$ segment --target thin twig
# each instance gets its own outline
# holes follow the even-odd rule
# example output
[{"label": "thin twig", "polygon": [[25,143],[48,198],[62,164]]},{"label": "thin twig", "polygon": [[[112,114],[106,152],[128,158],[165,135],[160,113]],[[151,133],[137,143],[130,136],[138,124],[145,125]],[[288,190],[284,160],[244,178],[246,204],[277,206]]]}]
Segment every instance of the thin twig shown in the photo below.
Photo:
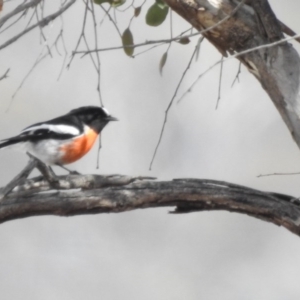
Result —
[{"label": "thin twig", "polygon": [[200,50],[202,43],[204,39],[204,37],[202,36],[200,37],[199,38],[197,44],[197,50],[195,58],[195,61],[199,61],[198,60],[200,54]]},{"label": "thin twig", "polygon": [[0,46],[0,50],[8,46],[16,41],[21,37],[37,27],[43,27],[47,25],[56,18],[63,13],[77,1],[75,0],[69,0],[71,1],[56,12],[50,15],[33,25],[24,30],[23,31],[7,41],[1,45]]},{"label": "thin twig", "polygon": [[[97,82],[97,90],[101,106],[103,106],[103,102],[102,98],[100,85],[101,73],[101,66],[99,52],[96,52],[96,57],[97,63],[96,70],[98,79]],[[94,33],[95,49],[99,48],[98,47],[98,41],[97,24],[95,14],[94,2],[92,1],[91,0],[91,5],[92,9],[91,13],[92,15],[94,27]]]},{"label": "thin twig", "polygon": [[262,174],[258,175],[257,178],[271,176],[279,176],[294,175],[300,175],[300,172],[294,172],[290,173],[278,173]]},{"label": "thin twig", "polygon": [[[211,66],[206,70],[199,75],[198,76],[196,79],[184,93],[179,98],[177,102],[177,103],[181,102],[186,95],[191,92],[194,87],[200,79],[215,67],[222,61],[220,60],[218,61]],[[227,61],[226,59],[225,62]]]},{"label": "thin twig", "polygon": [[[283,43],[293,40],[299,37],[300,39],[300,34],[297,35],[292,37],[290,37],[268,44],[262,45],[249,49],[239,52],[223,60],[223,62],[224,63],[225,63],[230,60],[238,57],[248,53],[267,48],[270,48]],[[187,93],[191,92],[193,88],[197,83],[200,79],[200,78],[206,74],[219,64],[222,62],[220,59],[205,71],[198,76],[197,78],[191,85],[183,94],[179,99],[178,102],[180,102],[187,94]]]},{"label": "thin twig", "polygon": [[[15,91],[8,106],[6,111],[8,111],[13,103],[14,99],[19,91],[22,87],[28,78],[34,70],[39,63],[43,60],[49,56],[49,52],[43,54],[44,49],[42,49],[38,56],[36,60],[30,69],[24,77],[21,82],[17,89]],[[56,38],[54,42],[50,47],[51,50],[54,47],[56,47],[57,42],[61,37],[61,31]]]},{"label": "thin twig", "polygon": [[[46,47],[51,58],[52,57],[54,56],[52,54],[50,48],[48,44],[48,39],[45,35],[43,31],[43,29],[40,25],[39,27],[40,31],[40,35],[43,41],[43,43]],[[38,11],[36,7],[35,12],[36,19],[39,23],[40,19],[38,13]],[[43,1],[40,5],[41,7],[42,15],[43,13],[43,7],[45,6],[41,6],[43,3]],[[43,19],[43,16],[42,17]]]},{"label": "thin twig", "polygon": [[63,71],[65,68],[66,63],[68,58],[68,52],[65,44],[63,32],[63,29],[64,27],[62,23],[62,27],[57,40],[55,43],[55,46],[58,53],[59,53],[57,44],[60,39],[62,42],[63,48],[65,53],[64,56],[63,62],[61,68],[61,69],[58,76],[57,81],[59,81],[62,75]]},{"label": "thin twig", "polygon": [[216,106],[215,108],[217,111],[218,107],[219,101],[221,98],[221,85],[222,81],[223,65],[223,55],[221,58],[221,65],[220,70],[219,81],[218,96]]},{"label": "thin twig", "polygon": [[147,52],[148,52],[157,47],[159,47],[165,44],[163,44],[162,42],[162,44],[158,44],[148,48],[148,49],[142,51],[137,53],[137,54],[132,55],[133,59],[134,58]]},{"label": "thin twig", "polygon": [[81,56],[84,56],[90,53],[91,52],[98,52],[115,50],[124,49],[124,47],[129,48],[136,48],[151,45],[155,44],[168,43],[179,40],[183,38],[186,38],[200,35],[203,32],[196,32],[198,33],[190,34],[191,35],[178,36],[171,39],[151,40],[145,42],[132,45],[119,46],[103,48],[87,51],[74,51],[73,53],[74,55],[79,54],[84,54]]},{"label": "thin twig", "polygon": [[[35,6],[34,10],[31,15],[25,27],[24,28],[25,31],[30,25],[33,19],[34,19],[36,7]],[[27,12],[26,10],[25,15],[26,17]]]},{"label": "thin twig", "polygon": [[100,163],[100,152],[102,147],[102,143],[101,136],[103,135],[99,135],[99,140],[97,153],[96,168],[97,169],[99,169]]},{"label": "thin twig", "polygon": [[[296,35],[296,32],[295,32],[285,24],[279,20],[277,18],[277,20],[279,23],[281,27],[282,32],[285,33],[285,34],[290,36],[293,37]],[[295,38],[295,39],[299,44],[300,42],[300,38]]]},{"label": "thin twig", "polygon": [[26,15],[26,11],[23,11],[21,15],[14,21],[2,30],[0,31],[0,35],[1,34],[13,26],[21,20],[23,16],[24,17]]},{"label": "thin twig", "polygon": [[242,63],[240,61],[239,63],[238,72],[237,73],[234,80],[233,81],[232,85],[231,86],[232,88],[236,81],[240,82],[239,81],[239,76],[241,72],[241,67]]},{"label": "thin twig", "polygon": [[244,4],[245,0],[242,0],[235,8],[231,13],[221,20],[215,24],[211,26],[196,33],[187,35],[183,35],[168,39],[157,40],[153,41],[146,41],[146,42],[133,45],[120,46],[104,48],[86,51],[74,51],[73,54],[83,54],[83,57],[91,52],[95,52],[108,51],[113,50],[124,49],[124,47],[129,48],[135,48],[149,45],[153,44],[166,43],[170,43],[170,42],[179,40],[183,38],[188,38],[202,34],[203,34],[210,31],[220,25],[234,15],[237,10]]},{"label": "thin twig", "polygon": [[14,10],[0,18],[0,28],[2,27],[4,23],[12,17],[19,13],[24,11],[30,8],[37,6],[42,0],[33,0],[29,2],[25,2],[16,7]]},{"label": "thin twig", "polygon": [[76,52],[80,44],[81,40],[82,38],[83,40],[85,30],[87,15],[88,7],[88,3],[84,3],[86,4],[85,9],[83,21],[81,32],[78,39],[77,43],[75,47],[75,49],[72,53],[71,58],[67,66],[67,68],[70,68],[72,62],[74,58],[74,52]]},{"label": "thin twig", "polygon": [[154,153],[150,163],[149,170],[151,170],[157,151],[161,142],[162,138],[165,128],[169,111],[172,105],[183,80],[187,72],[190,67],[194,56],[195,56],[196,52],[196,46],[189,61],[189,62],[182,75],[177,86],[173,95],[171,99],[165,112],[165,115],[162,127],[159,138],[158,142],[154,151]]},{"label": "thin twig", "polygon": [[0,81],[8,77],[8,74],[10,70],[10,68],[8,68],[4,74],[0,77]]},{"label": "thin twig", "polygon": [[[109,12],[110,12],[111,7],[111,5],[107,11],[103,5],[100,5],[100,8],[105,12],[105,16],[107,16],[114,26],[116,30],[118,33],[119,37],[122,37],[122,35],[115,21],[111,16]],[[104,19],[100,22],[100,27],[102,24]]]}]

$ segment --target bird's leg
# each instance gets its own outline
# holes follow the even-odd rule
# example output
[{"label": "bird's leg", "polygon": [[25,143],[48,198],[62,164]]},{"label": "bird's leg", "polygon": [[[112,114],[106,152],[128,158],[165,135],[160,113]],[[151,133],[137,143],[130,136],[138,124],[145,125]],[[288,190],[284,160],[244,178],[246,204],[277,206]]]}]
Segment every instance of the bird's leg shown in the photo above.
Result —
[{"label": "bird's leg", "polygon": [[48,181],[51,187],[53,188],[57,188],[59,184],[59,180],[54,172],[50,166],[48,166],[41,161],[37,158],[29,153],[27,153],[28,156],[35,159],[37,163],[36,167],[41,173],[46,181]]},{"label": "bird's leg", "polygon": [[80,173],[76,171],[71,170],[60,164],[55,164],[58,166],[67,171],[72,175],[80,175]]},{"label": "bird's leg", "polygon": [[39,161],[37,165],[38,170],[41,172],[45,179],[46,180],[47,180],[52,188],[57,188],[59,184],[59,180],[54,172],[51,167],[46,165],[43,163]]}]

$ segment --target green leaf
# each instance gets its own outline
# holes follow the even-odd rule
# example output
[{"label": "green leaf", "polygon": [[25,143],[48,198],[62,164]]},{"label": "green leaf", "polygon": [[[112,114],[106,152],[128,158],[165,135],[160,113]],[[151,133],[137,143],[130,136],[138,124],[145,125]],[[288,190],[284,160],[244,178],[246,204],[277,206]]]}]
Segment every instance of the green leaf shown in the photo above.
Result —
[{"label": "green leaf", "polygon": [[163,68],[167,60],[167,54],[169,53],[165,52],[161,58],[159,65],[159,69],[161,76],[162,74]]},{"label": "green leaf", "polygon": [[177,41],[181,44],[185,45],[190,43],[190,39],[188,37],[184,37],[180,39]]},{"label": "green leaf", "polygon": [[147,25],[152,26],[158,26],[162,24],[166,18],[169,8],[168,6],[163,6],[165,7],[161,8],[160,4],[154,3],[148,10],[146,16],[146,21]]},{"label": "green leaf", "polygon": [[129,28],[127,28],[124,32],[122,36],[122,42],[124,49],[125,53],[129,56],[132,56],[134,52],[134,48],[130,47],[125,47],[127,46],[134,45],[133,36]]},{"label": "green leaf", "polygon": [[141,9],[143,7],[140,6],[135,8],[134,9],[134,16],[137,17],[140,15]]}]

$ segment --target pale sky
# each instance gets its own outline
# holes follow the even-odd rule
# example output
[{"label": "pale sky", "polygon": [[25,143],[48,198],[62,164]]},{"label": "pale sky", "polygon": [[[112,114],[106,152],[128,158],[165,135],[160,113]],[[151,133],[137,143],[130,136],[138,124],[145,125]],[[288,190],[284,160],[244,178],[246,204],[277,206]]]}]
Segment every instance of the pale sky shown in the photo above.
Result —
[{"label": "pale sky", "polygon": [[[1,299],[18,300],[63,300],[95,299],[115,300],[120,299],[141,300],[183,299],[228,300],[243,299],[283,300],[298,300],[300,292],[300,239],[285,229],[241,214],[222,212],[206,212],[177,215],[167,214],[172,208],[140,210],[118,214],[106,214],[65,218],[52,216],[33,217],[0,224],[0,279]],[[105,107],[121,121],[110,124],[104,129],[100,159],[100,170],[96,169],[97,146],[78,163],[68,166],[82,173],[142,175],[156,176],[160,180],[187,177],[223,180],[259,189],[300,196],[300,176],[277,176],[257,178],[259,174],[278,172],[300,172],[300,153],[273,104],[254,77],[243,66],[239,84],[231,85],[238,69],[238,61],[227,61],[223,68],[222,91],[218,110],[214,110],[218,94],[219,67],[215,68],[199,81],[195,88],[179,104],[175,103],[171,108],[164,136],[151,172],[149,164],[159,137],[165,111],[197,42],[195,37],[188,46],[172,44],[162,77],[158,69],[160,59],[167,48],[166,44],[131,60],[122,50],[101,52],[101,88]],[[39,31],[35,31],[1,52],[0,75],[10,68],[9,78],[1,81],[0,124],[0,140],[15,135],[26,126],[61,115],[74,108],[85,105],[100,105],[96,90],[97,76],[88,56],[74,60],[69,71],[64,69],[61,79],[57,80],[64,59],[53,49],[53,58],[48,58],[39,64],[12,101],[12,96],[44,47],[40,42]],[[206,40],[202,46],[199,60],[193,63],[178,93],[182,94],[201,73],[222,57]],[[84,5],[78,0],[64,18],[65,43],[70,54],[74,48],[81,30]],[[27,163],[27,155],[3,150],[0,154],[0,186],[6,185]],[[141,15],[132,22],[131,28],[136,42],[170,37],[169,20],[157,28],[146,27],[144,20],[146,9],[143,8]],[[297,0],[279,1],[271,0],[271,4],[279,18],[296,32],[300,31],[299,13],[300,5]],[[121,41],[111,22],[105,21],[99,31],[99,47],[118,46]],[[61,26],[60,20],[43,30],[49,42],[54,39]],[[126,28],[133,10],[129,10],[124,15],[118,14],[118,25],[122,33]],[[173,14],[174,36],[190,26]],[[11,36],[12,32],[3,32],[0,39],[1,44]],[[61,1],[51,1],[54,9]],[[91,26],[89,36],[92,42],[93,32]],[[24,28],[23,22],[15,30]],[[63,53],[61,43],[58,50]]]}]

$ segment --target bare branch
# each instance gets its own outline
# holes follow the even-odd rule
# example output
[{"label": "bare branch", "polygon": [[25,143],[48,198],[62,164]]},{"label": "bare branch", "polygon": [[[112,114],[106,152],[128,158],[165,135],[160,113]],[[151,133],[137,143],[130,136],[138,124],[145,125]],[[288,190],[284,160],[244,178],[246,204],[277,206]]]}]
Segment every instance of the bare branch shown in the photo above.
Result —
[{"label": "bare branch", "polygon": [[[203,34],[212,30],[220,25],[224,22],[226,21],[233,16],[240,7],[244,4],[245,0],[242,0],[239,5],[237,5],[235,9],[232,12],[217,23],[211,26],[196,33],[187,35],[180,35],[176,37],[168,39],[157,40],[153,41],[146,41],[146,42],[133,45],[120,46],[98,49],[86,51],[74,51],[73,54],[81,54],[86,55],[93,52],[97,52],[115,50],[127,48],[135,48],[143,46],[151,45],[152,44],[169,43],[173,41],[177,41],[183,38],[188,38],[202,34]],[[227,56],[226,52],[222,55]]]},{"label": "bare branch", "polygon": [[0,50],[8,46],[16,41],[21,37],[37,27],[43,27],[47,25],[52,21],[62,14],[76,2],[76,0],[70,0],[66,5],[62,7],[56,12],[50,15],[39,21],[35,24],[30,26],[26,29],[21,32],[1,45],[0,46]]},{"label": "bare branch", "polygon": [[[28,78],[35,69],[43,60],[49,56],[49,50],[47,53],[43,54],[44,50],[44,48],[43,48],[36,59],[36,60],[30,69],[27,73],[22,80],[20,84],[17,88],[13,94],[10,102],[8,106],[7,111],[9,110],[12,105],[15,98],[17,94],[24,84]],[[66,54],[67,56],[66,50],[63,39],[63,30],[62,28],[60,32],[58,35],[52,45],[49,47],[50,51],[55,47],[57,48],[57,42],[61,39],[62,39],[65,52],[65,56],[63,64],[63,67],[66,60]],[[61,70],[60,75],[62,71],[63,70]]]},{"label": "bare branch", "polygon": [[10,70],[10,68],[8,68],[6,72],[1,76],[0,77],[0,81],[8,77],[8,74]]},{"label": "bare branch", "polygon": [[192,90],[201,78],[208,73],[219,64],[221,63],[225,63],[230,60],[235,58],[239,58],[239,57],[249,53],[268,48],[272,48],[274,46],[282,44],[300,37],[300,34],[299,34],[292,37],[288,37],[278,41],[268,44],[262,45],[249,49],[242,51],[230,56],[225,59],[217,61],[217,62],[212,65],[206,70],[200,74],[197,78],[190,86],[182,95],[178,100],[177,102],[180,102],[188,93],[192,91]]},{"label": "bare branch", "polygon": [[63,25],[62,26],[62,27],[57,39],[56,39],[55,43],[55,47],[58,54],[61,55],[58,49],[58,41],[61,40],[64,52],[64,57],[60,72],[59,73],[57,80],[58,81],[60,80],[60,76],[61,77],[67,61],[68,55],[67,47],[66,47],[64,38]]},{"label": "bare branch", "polygon": [[300,172],[293,172],[289,173],[275,173],[265,174],[261,174],[257,176],[258,178],[262,177],[275,176],[284,176],[289,175],[287,176],[292,175],[300,175]]},{"label": "bare branch", "polygon": [[[222,59],[212,65],[199,75],[198,76],[190,86],[179,98],[177,102],[177,103],[181,102],[186,95],[192,91],[192,90],[201,78],[208,73],[215,67],[220,63],[222,62],[222,60]],[[229,59],[223,60],[223,62],[225,62],[232,57],[227,58]]]},{"label": "bare branch", "polygon": [[[100,8],[105,12],[105,16],[107,16],[112,23],[116,30],[120,38],[122,37],[122,35],[115,21],[111,16],[109,12],[110,11],[111,7],[111,5],[109,9],[109,10],[106,10],[104,6],[101,3]],[[100,26],[103,22],[103,19],[100,23]]]},{"label": "bare branch", "polygon": [[12,17],[18,14],[18,13],[23,12],[28,9],[34,7],[35,7],[43,0],[31,0],[33,1],[25,2],[23,3],[14,9],[14,10],[0,18],[0,28],[2,27],[4,23]]},{"label": "bare branch", "polygon": [[26,15],[26,11],[24,11],[18,18],[6,27],[0,31],[0,35],[1,34],[13,26],[21,20],[23,16],[24,17]]},{"label": "bare branch", "polygon": [[[103,102],[102,98],[100,85],[101,75],[101,66],[99,52],[96,52],[96,62],[97,60],[96,70],[98,79],[97,82],[97,90],[101,106],[103,106]],[[93,1],[91,1],[91,5],[92,9],[91,11],[93,20],[94,28],[94,35],[95,49],[99,48],[98,47],[98,41],[97,24],[95,14],[95,10]]]},{"label": "bare branch", "polygon": [[83,20],[82,29],[78,39],[77,44],[76,43],[75,49],[72,54],[71,58],[67,66],[67,68],[70,68],[72,62],[74,58],[74,53],[76,53],[81,41],[84,37],[85,31],[86,22],[87,18],[88,7],[88,3],[85,3],[85,10]]},{"label": "bare branch", "polygon": [[64,192],[50,191],[46,193],[28,194],[30,190],[35,192],[48,190],[47,182],[35,180],[28,181],[21,187],[5,198],[0,205],[0,222],[31,216],[44,215],[72,216],[85,214],[108,213],[117,213],[136,209],[154,207],[176,207],[174,213],[182,213],[211,210],[224,210],[242,213],[283,226],[300,237],[300,207],[297,199],[291,196],[265,192],[237,185],[219,181],[191,179],[180,179],[171,181],[157,182],[145,181],[133,182],[142,178],[134,178],[127,176],[116,175],[112,176],[86,175],[70,176],[60,177],[59,183],[61,189],[77,188],[82,187],[81,191],[76,190]]},{"label": "bare branch", "polygon": [[222,81],[223,65],[223,55],[221,58],[221,64],[219,77],[219,81],[218,96],[215,109],[217,110],[218,108],[219,102],[221,98],[221,85]]},{"label": "bare branch", "polygon": [[232,88],[236,81],[240,82],[239,81],[239,76],[241,72],[241,62],[239,62],[239,65],[237,73],[235,77],[231,86]]},{"label": "bare branch", "polygon": [[177,86],[173,95],[171,99],[165,112],[165,115],[161,131],[158,142],[154,151],[154,153],[150,163],[149,170],[151,170],[156,154],[162,139],[166,124],[169,111],[174,101],[180,86],[186,74],[190,67],[194,57],[197,51],[197,47],[195,47],[189,62],[182,75]]}]

